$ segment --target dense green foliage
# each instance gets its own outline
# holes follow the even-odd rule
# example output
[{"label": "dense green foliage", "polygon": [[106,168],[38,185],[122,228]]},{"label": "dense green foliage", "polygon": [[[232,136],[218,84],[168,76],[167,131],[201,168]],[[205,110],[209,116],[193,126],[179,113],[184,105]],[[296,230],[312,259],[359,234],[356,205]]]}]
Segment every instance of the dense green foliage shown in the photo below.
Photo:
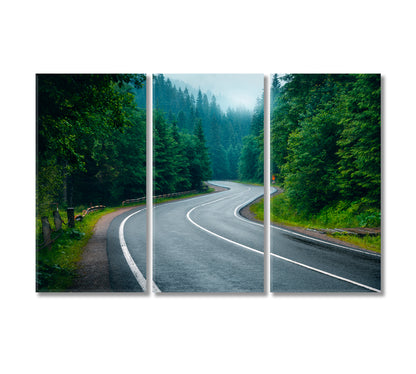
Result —
[{"label": "dense green foliage", "polygon": [[[37,207],[39,216],[50,212],[52,202],[62,207],[84,204],[116,204],[125,199],[144,195],[146,175],[146,137],[145,114],[146,92],[143,87],[145,75],[100,74],[42,74],[37,76]],[[161,74],[154,77],[154,127],[155,193],[163,193],[201,188],[203,181],[212,177],[218,179],[243,179],[256,181],[262,179],[262,168],[263,146],[262,142],[263,112],[260,100],[254,114],[244,108],[228,109],[225,114],[217,104],[215,96],[209,96],[199,90],[196,98],[185,89],[178,89]]]},{"label": "dense green foliage", "polygon": [[[116,204],[125,199],[144,196],[146,175],[146,137],[145,114],[146,91],[143,87],[145,75],[105,74],[42,74],[37,76],[37,210],[39,215],[50,213],[51,203],[57,203],[62,207],[86,204]],[[244,108],[228,109],[225,114],[216,102],[215,96],[198,91],[196,98],[186,89],[178,89],[161,74],[154,77],[154,127],[155,193],[164,193],[202,188],[202,181],[210,178],[221,179],[241,179],[262,182],[263,176],[263,104],[260,99],[254,113]]]},{"label": "dense green foliage", "polygon": [[[263,111],[257,108],[254,115],[246,108],[228,109],[225,114],[217,103],[215,96],[210,96],[199,89],[195,97],[187,88],[176,88],[168,78],[161,74],[154,76],[154,107],[157,111],[155,118],[155,127],[156,141],[162,136],[161,141],[165,134],[159,134],[162,125],[179,134],[179,142],[164,143],[165,148],[168,144],[172,144],[173,150],[163,150],[163,142],[155,143],[155,152],[156,172],[160,175],[158,167],[162,168],[162,174],[166,172],[166,178],[171,181],[173,186],[177,186],[177,181],[172,180],[172,171],[177,170],[173,161],[171,166],[163,166],[161,161],[156,158],[161,157],[168,161],[168,152],[180,152],[176,148],[185,148],[185,153],[192,164],[191,169],[198,169],[197,165],[202,166],[202,174],[206,176],[211,174],[214,179],[242,179],[255,181],[262,180],[262,175],[257,166],[257,160],[263,157],[262,133],[258,129],[259,124],[263,129]],[[242,154],[242,150],[254,146],[258,148],[260,144],[260,149],[253,150],[255,154],[255,168],[251,170],[252,159],[247,155]],[[192,146],[194,136],[199,132],[200,146],[196,148]],[[157,180],[156,189],[161,191],[166,189],[162,185],[165,181]],[[144,103],[144,96],[138,96],[137,103]],[[179,164],[186,170],[186,159]],[[248,136],[256,138],[254,141],[244,138]],[[240,158],[250,161],[249,166]],[[168,136],[164,141],[171,141]],[[264,162],[261,159],[261,170]],[[165,169],[171,167],[171,172]],[[257,127],[255,132],[253,126]]]},{"label": "dense green foliage", "polygon": [[262,183],[264,179],[264,103],[263,98],[257,100],[257,102],[252,119],[250,130],[250,134],[243,138],[243,144],[239,164],[239,175],[242,180],[254,183]]},{"label": "dense green foliage", "polygon": [[285,201],[297,215],[304,217],[318,216],[333,211],[351,210],[349,214],[364,217],[378,217],[367,221],[363,218],[361,225],[379,225],[381,172],[380,135],[380,76],[375,74],[356,75],[334,74],[294,74],[281,77],[273,76],[272,95],[271,144],[272,154],[272,171],[279,185],[285,188]]},{"label": "dense green foliage", "polygon": [[183,133],[179,132],[176,122],[168,123],[161,111],[155,110],[154,115],[154,191],[156,195],[180,191],[197,190],[201,189],[203,181],[208,180],[211,176],[211,171],[208,153],[205,143],[204,135],[199,121],[197,121],[193,134]]},{"label": "dense green foliage", "polygon": [[145,143],[146,135],[145,112],[136,107],[133,90],[143,90],[142,86],[145,79],[144,75],[127,75],[57,74],[57,75],[37,75],[37,206],[38,214],[49,213],[51,202],[65,205],[118,202],[122,199],[145,194]]}]

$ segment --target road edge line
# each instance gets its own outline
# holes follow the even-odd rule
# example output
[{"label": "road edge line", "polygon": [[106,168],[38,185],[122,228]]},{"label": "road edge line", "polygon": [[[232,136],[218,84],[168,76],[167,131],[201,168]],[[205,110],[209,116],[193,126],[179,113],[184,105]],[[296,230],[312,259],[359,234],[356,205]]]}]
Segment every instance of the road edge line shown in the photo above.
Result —
[{"label": "road edge line", "polygon": [[[146,279],[143,275],[134,261],[128,249],[124,236],[124,226],[128,219],[137,214],[145,210],[147,208],[143,208],[127,216],[121,223],[119,227],[119,240],[122,251],[123,254],[130,269],[136,280],[145,293],[147,289],[146,284],[147,283]],[[152,288],[154,292],[160,292],[160,290],[154,282],[152,282]]]},{"label": "road edge line", "polygon": [[[310,236],[298,233],[298,232],[287,229],[282,228],[271,223],[269,228],[275,229],[297,236],[307,239],[315,241],[328,245],[352,251],[366,255],[378,257],[381,257],[381,254],[374,252],[367,251],[363,249],[358,249],[346,246]],[[240,211],[256,199],[252,199],[240,205],[235,209],[234,214],[237,218],[245,222],[251,223],[251,224],[265,227],[264,225],[257,222],[252,221],[246,218],[240,214]]]},{"label": "road edge line", "polygon": [[382,291],[381,290],[371,287],[355,281],[337,275],[332,273],[327,272],[323,270],[307,265],[287,258],[273,253],[270,253],[270,255],[280,259],[308,269],[328,276],[338,279],[342,281],[350,283],[375,292],[379,293]]},{"label": "road edge line", "polygon": [[[287,258],[282,256],[277,255],[271,252],[270,251],[270,255],[285,261],[308,269],[325,275],[345,282],[350,283],[369,290],[379,293],[382,291],[380,290],[360,283],[325,271]],[[190,214],[197,208],[223,199],[219,199],[208,203],[198,205],[188,211],[186,216],[189,221],[194,225],[200,229],[216,237],[226,241],[233,244],[241,247],[264,256],[264,252],[255,249],[234,241],[230,239],[226,238],[207,229],[201,226],[191,219]]]}]

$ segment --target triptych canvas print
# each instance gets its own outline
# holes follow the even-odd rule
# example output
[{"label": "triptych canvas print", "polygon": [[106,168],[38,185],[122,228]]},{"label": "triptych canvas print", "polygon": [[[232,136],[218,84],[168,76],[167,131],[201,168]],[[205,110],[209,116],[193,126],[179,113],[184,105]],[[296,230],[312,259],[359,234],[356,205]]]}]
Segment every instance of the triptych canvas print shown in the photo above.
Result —
[{"label": "triptych canvas print", "polygon": [[381,77],[377,74],[277,74],[260,74],[44,74],[36,75],[37,129],[36,231],[36,291],[45,292],[263,293],[268,290],[273,293],[381,292],[381,124],[380,111]]}]

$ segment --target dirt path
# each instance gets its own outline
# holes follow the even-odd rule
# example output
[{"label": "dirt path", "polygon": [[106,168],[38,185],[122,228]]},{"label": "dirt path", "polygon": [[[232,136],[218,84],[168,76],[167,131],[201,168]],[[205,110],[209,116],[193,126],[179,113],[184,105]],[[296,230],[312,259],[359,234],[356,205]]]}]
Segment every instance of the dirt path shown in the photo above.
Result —
[{"label": "dirt path", "polygon": [[79,263],[78,275],[74,282],[73,287],[67,291],[78,292],[111,292],[109,277],[109,267],[107,255],[107,230],[112,220],[119,215],[134,208],[129,207],[127,208],[122,208],[114,212],[108,214],[99,219],[94,228],[93,234],[91,238],[88,242],[85,248],[81,259]]}]

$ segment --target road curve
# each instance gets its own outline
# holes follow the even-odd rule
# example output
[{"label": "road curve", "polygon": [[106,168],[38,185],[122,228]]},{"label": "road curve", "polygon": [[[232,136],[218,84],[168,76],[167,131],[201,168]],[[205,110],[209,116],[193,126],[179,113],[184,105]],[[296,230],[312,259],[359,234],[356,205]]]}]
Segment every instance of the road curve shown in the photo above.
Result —
[{"label": "road curve", "polygon": [[128,211],[116,217],[111,223],[107,232],[107,253],[109,265],[109,272],[110,284],[112,291],[119,292],[143,292],[146,288],[146,266],[147,262],[146,243],[146,209],[142,206]]},{"label": "road curve", "polygon": [[191,199],[158,205],[154,210],[154,239],[153,262],[154,281],[162,292],[264,292],[264,230],[262,226],[255,225],[240,218],[235,209],[261,196],[264,192],[263,187],[253,186],[229,182],[213,182],[213,183],[229,188],[228,190]]},{"label": "road curve", "polygon": [[[158,205],[154,207],[153,236],[153,292],[234,292],[264,292],[264,226],[245,220],[238,213],[240,208],[263,194],[263,187],[221,181],[213,183],[229,188],[225,191]],[[365,251],[332,244],[272,226],[271,231],[270,275],[272,292],[378,292],[380,288],[380,255]],[[114,291],[125,291],[142,292],[146,284],[146,211],[142,207],[128,212],[114,219],[109,228],[107,246],[110,268],[110,283]]]}]

